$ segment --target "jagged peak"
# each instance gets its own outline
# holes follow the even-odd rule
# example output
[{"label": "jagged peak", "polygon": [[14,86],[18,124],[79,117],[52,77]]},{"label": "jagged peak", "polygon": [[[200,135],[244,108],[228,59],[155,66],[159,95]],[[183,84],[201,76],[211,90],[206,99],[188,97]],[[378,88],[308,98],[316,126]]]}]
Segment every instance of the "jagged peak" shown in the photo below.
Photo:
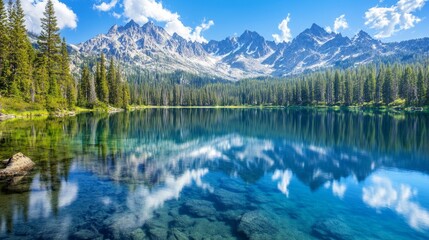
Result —
[{"label": "jagged peak", "polygon": [[112,33],[116,33],[118,31],[119,27],[116,23],[115,25],[114,25],[109,29],[108,34]]},{"label": "jagged peak", "polygon": [[237,39],[240,41],[252,40],[259,39],[264,40],[264,38],[255,31],[245,30],[244,33]]},{"label": "jagged peak", "polygon": [[354,39],[363,39],[361,38],[369,39],[373,40],[373,39],[369,34],[362,30],[361,30],[355,35]]},{"label": "jagged peak", "polygon": [[315,31],[321,31],[326,32],[326,30],[320,26],[315,23],[313,23],[310,28],[310,30]]},{"label": "jagged peak", "polygon": [[132,19],[123,27],[126,29],[130,28],[137,27],[137,28],[141,26]]}]

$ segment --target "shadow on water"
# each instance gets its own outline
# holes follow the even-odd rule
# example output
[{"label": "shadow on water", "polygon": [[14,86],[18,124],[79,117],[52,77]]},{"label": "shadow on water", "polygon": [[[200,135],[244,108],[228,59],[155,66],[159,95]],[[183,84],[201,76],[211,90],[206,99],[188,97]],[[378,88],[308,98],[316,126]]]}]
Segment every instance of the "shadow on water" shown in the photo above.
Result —
[{"label": "shadow on water", "polygon": [[[238,179],[248,185],[258,185],[271,173],[271,179],[279,182],[279,189],[285,195],[289,195],[288,185],[294,175],[311,193],[351,176],[361,183],[379,169],[395,169],[429,174],[429,114],[404,114],[316,110],[266,109],[151,109],[110,115],[91,113],[70,118],[28,121],[23,120],[0,123],[0,158],[5,159],[19,151],[29,156],[37,165],[36,169],[23,178],[2,180],[0,198],[0,231],[30,233],[33,229],[14,229],[14,223],[20,219],[28,223],[52,216],[71,221],[69,215],[61,217],[61,209],[69,207],[80,197],[79,193],[92,187],[80,182],[87,178],[91,184],[112,183],[119,188],[105,190],[128,194],[127,207],[136,213],[121,222],[134,221],[140,226],[151,219],[155,210],[161,207],[166,201],[177,198],[186,186],[196,184],[198,188],[212,192],[216,184],[205,184],[202,178],[210,178],[210,172]],[[204,195],[197,201],[208,209],[229,208],[229,199],[225,200],[225,195],[208,197]],[[113,230],[105,228],[105,224],[89,226],[102,236],[119,237]],[[229,230],[237,237],[249,236],[245,230]],[[237,220],[225,217],[229,213],[224,212],[217,217],[231,223]],[[237,190],[231,181],[222,185],[222,189]],[[123,211],[120,206],[112,210],[103,210],[106,218],[113,212]],[[321,228],[337,222],[325,221],[312,225]],[[328,235],[313,230],[312,236],[324,238]],[[199,215],[182,205],[179,211]],[[104,202],[110,206],[111,199],[99,194]],[[210,202],[213,198],[222,204],[215,205]],[[145,230],[144,234],[151,236],[152,229]],[[300,214],[288,212],[295,219]],[[257,211],[258,218],[265,219]]]}]

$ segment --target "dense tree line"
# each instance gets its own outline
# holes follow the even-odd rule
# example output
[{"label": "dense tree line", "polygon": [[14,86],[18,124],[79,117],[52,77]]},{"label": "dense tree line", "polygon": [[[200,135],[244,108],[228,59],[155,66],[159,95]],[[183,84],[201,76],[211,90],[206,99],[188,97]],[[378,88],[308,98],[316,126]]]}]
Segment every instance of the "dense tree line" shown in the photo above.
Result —
[{"label": "dense tree line", "polygon": [[20,0],[10,1],[7,7],[0,1],[0,95],[31,103],[38,103],[53,111],[60,109],[73,108],[76,104],[83,107],[110,106],[126,108],[128,104],[141,105],[176,106],[257,105],[370,105],[374,106],[393,105],[423,106],[429,104],[429,70],[426,60],[411,64],[387,64],[367,65],[344,70],[330,70],[281,79],[247,80],[231,82],[179,72],[170,74],[145,72],[129,75],[126,81],[112,58],[108,64],[103,53],[95,64],[87,63],[83,64],[78,85],[70,73],[70,63],[65,40],[61,40],[53,5],[51,0],[47,2],[42,23],[42,30],[38,39],[36,48],[30,43],[24,23],[24,14]]},{"label": "dense tree line", "polygon": [[30,43],[25,26],[25,17],[20,0],[9,0],[8,7],[5,7],[3,1],[0,1],[0,95],[9,97],[27,102],[43,104],[49,110],[56,110],[60,109],[71,108],[75,105],[76,99],[75,83],[70,72],[68,50],[64,39],[61,40],[55,15],[53,3],[49,0],[46,5],[43,18],[41,20],[41,32],[37,42],[37,49]]},{"label": "dense tree line", "polygon": [[113,58],[111,58],[108,68],[106,68],[106,60],[104,54],[101,55],[95,66],[95,73],[92,73],[91,68],[88,64],[84,64],[82,68],[80,80],[78,86],[78,106],[90,108],[93,108],[97,106],[105,106],[109,105],[126,109],[129,104],[129,88],[127,82],[122,79],[122,75],[118,65],[116,66]]},{"label": "dense tree line", "polygon": [[423,63],[406,64],[389,64],[367,65],[345,70],[329,70],[282,79],[244,80],[237,82],[224,82],[204,84],[188,82],[179,74],[167,75],[158,74],[129,76],[131,103],[139,105],[180,106],[246,105],[281,105],[285,106],[296,105],[343,105],[347,106],[358,105],[369,105],[373,106],[396,105],[419,106],[429,105],[429,67]]}]

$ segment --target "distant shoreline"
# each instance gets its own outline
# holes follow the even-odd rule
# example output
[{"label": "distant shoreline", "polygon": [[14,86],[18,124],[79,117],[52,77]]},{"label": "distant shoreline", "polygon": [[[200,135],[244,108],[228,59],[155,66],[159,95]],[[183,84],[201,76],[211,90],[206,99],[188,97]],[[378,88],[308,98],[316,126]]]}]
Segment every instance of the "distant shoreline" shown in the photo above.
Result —
[{"label": "distant shoreline", "polygon": [[[374,106],[325,106],[321,105],[307,106],[274,106],[259,105],[215,106],[165,106],[144,105],[140,106],[129,106],[128,111],[151,109],[298,109],[321,110],[331,110],[338,111],[342,110],[351,111],[366,111],[389,112],[403,113],[407,112],[418,112],[429,113],[429,107],[402,107]],[[65,111],[51,112],[38,110],[34,111],[27,111],[5,114],[0,113],[0,122],[16,119],[36,119],[52,117],[68,117],[83,113],[93,112],[106,113],[114,113],[122,111],[122,109],[112,108],[107,109],[103,108],[88,109],[82,108],[77,108],[73,111]]]}]

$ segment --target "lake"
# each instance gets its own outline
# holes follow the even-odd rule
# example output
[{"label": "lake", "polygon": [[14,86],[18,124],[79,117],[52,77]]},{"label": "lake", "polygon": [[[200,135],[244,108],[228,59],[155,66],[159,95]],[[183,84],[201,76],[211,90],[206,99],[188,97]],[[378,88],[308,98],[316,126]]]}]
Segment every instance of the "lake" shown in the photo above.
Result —
[{"label": "lake", "polygon": [[18,238],[27,239],[225,239],[429,239],[429,115],[422,113],[385,113],[297,109],[149,109],[112,115],[91,113],[63,119],[33,120],[17,120],[0,123],[0,158],[5,159],[17,152],[22,152],[36,162],[36,167],[28,176],[0,182],[0,239]]}]

